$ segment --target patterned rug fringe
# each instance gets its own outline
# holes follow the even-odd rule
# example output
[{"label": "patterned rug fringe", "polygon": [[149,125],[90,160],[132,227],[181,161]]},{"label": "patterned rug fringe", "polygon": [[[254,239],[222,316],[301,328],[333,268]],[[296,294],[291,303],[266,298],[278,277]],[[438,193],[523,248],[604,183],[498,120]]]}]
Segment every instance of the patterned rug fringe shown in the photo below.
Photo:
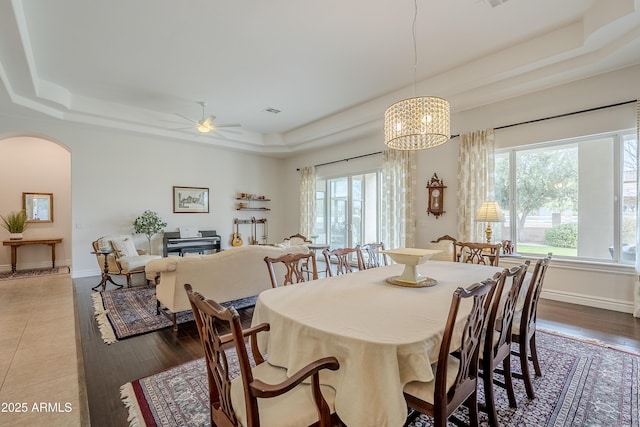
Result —
[{"label": "patterned rug fringe", "polygon": [[115,335],[114,331],[109,322],[107,315],[109,311],[105,309],[103,303],[101,295],[99,292],[92,294],[93,304],[95,316],[100,331],[103,339],[105,343],[110,344],[114,343],[118,341]]},{"label": "patterned rug fringe", "polygon": [[[171,327],[173,322],[157,311],[156,305],[157,301],[154,286],[136,286],[129,288],[103,291],[92,294],[95,317],[104,342],[110,345],[123,339],[152,332]],[[226,306],[232,305],[237,309],[255,306],[257,296],[227,302],[222,302],[221,305]],[[193,320],[193,314],[191,310],[178,312],[175,319],[179,325]]]},{"label": "patterned rug fringe", "polygon": [[143,416],[139,409],[135,396],[135,393],[130,382],[120,387],[120,393],[121,399],[128,410],[129,414],[127,421],[128,421],[130,427],[144,427],[145,424]]},{"label": "patterned rug fringe", "polygon": [[4,272],[0,272],[0,280],[13,280],[30,278],[48,276],[55,275],[70,274],[70,266],[59,266],[61,267],[47,268],[39,268],[35,269],[19,270],[15,272],[8,271]]}]

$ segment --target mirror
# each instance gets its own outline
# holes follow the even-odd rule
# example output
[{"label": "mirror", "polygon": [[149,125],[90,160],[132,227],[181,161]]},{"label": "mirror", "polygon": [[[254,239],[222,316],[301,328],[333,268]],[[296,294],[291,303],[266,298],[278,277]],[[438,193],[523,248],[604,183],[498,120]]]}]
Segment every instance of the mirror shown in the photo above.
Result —
[{"label": "mirror", "polygon": [[53,193],[23,193],[23,208],[26,212],[27,222],[53,222]]}]

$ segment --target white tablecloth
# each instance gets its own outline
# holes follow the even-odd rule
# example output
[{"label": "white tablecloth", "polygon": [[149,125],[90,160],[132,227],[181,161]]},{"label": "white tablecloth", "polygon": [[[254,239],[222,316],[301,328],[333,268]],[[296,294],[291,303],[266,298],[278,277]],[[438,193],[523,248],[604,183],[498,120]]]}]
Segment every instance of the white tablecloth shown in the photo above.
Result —
[{"label": "white tablecloth", "polygon": [[[427,382],[434,378],[431,366],[437,359],[441,339],[454,290],[491,277],[502,268],[440,261],[428,261],[418,267],[418,273],[438,280],[438,285],[427,288],[409,288],[390,285],[384,281],[387,277],[401,274],[403,266],[398,264],[269,290],[261,293],[254,311],[253,324],[270,323],[272,331],[261,335],[260,348],[268,354],[269,364],[288,368],[290,375],[315,359],[334,355],[340,363],[339,371],[322,371],[321,382],[336,388],[336,412],[348,426],[402,426],[406,418],[407,411],[402,391],[405,384],[415,380]],[[460,309],[468,310],[469,303]]]}]

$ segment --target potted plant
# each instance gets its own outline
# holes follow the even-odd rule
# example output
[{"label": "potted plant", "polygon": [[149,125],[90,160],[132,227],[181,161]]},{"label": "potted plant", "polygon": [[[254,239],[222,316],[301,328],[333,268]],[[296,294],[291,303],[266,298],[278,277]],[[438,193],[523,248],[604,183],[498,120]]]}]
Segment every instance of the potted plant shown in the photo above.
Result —
[{"label": "potted plant", "polygon": [[154,211],[146,210],[143,214],[137,217],[133,223],[134,233],[139,234],[145,234],[147,238],[149,246],[149,254],[151,254],[151,238],[156,234],[164,229],[168,225]]},{"label": "potted plant", "polygon": [[9,213],[6,217],[4,216],[0,216],[2,221],[1,225],[10,233],[10,240],[18,240],[23,238],[22,234],[26,228],[27,224],[27,219],[26,210],[21,210],[23,211]]}]

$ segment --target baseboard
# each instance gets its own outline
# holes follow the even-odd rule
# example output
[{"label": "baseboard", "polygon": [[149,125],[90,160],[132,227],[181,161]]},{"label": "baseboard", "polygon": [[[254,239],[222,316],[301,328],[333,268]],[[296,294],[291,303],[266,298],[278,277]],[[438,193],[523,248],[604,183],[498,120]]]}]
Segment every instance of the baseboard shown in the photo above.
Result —
[{"label": "baseboard", "polygon": [[94,269],[78,270],[73,269],[72,272],[71,277],[74,278],[92,277],[97,276],[101,276],[101,271],[98,267]]},{"label": "baseboard", "polygon": [[626,313],[634,313],[634,305],[630,302],[603,298],[599,298],[591,296],[558,291],[548,290],[543,290],[541,294],[541,298],[563,302],[599,308]]}]

